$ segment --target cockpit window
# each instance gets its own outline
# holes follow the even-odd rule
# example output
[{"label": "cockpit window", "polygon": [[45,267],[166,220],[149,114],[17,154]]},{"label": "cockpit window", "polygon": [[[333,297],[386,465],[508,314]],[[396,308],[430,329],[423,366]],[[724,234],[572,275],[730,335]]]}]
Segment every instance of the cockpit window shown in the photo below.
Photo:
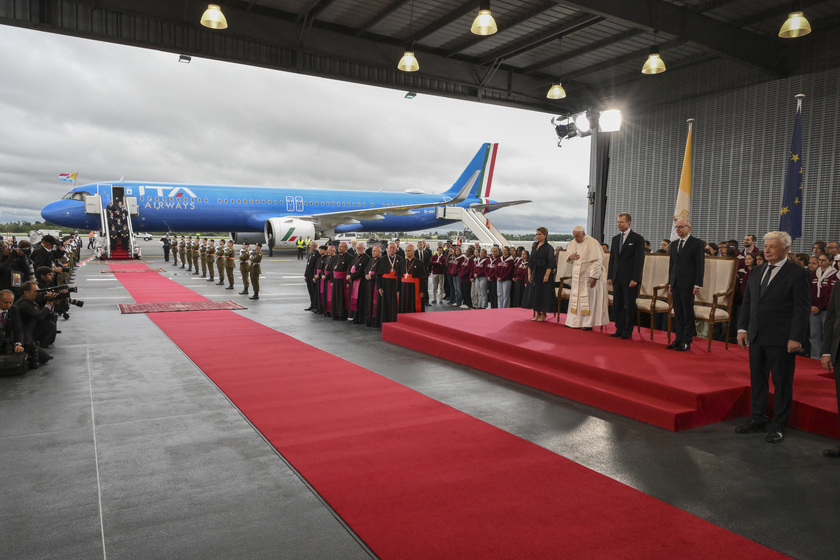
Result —
[{"label": "cockpit window", "polygon": [[91,194],[86,192],[80,191],[70,191],[62,197],[62,199],[75,200],[80,201],[84,201],[86,197]]}]

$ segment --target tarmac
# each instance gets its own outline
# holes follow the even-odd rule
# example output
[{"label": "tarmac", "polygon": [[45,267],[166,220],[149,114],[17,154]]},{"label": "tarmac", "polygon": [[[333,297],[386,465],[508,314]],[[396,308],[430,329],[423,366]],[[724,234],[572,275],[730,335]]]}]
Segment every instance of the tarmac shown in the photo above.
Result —
[{"label": "tarmac", "polygon": [[[116,305],[133,301],[114,276],[99,273],[103,265],[94,260],[79,268],[75,279],[84,308],[72,308],[70,320],[59,319],[60,336],[51,350],[56,359],[21,378],[0,378],[0,559],[155,559],[159,558],[338,559],[376,558],[370,550],[205,376],[145,315],[121,315]],[[783,444],[766,444],[762,435],[740,436],[733,431],[741,419],[674,433],[465,367],[383,342],[377,330],[304,312],[309,300],[302,280],[303,264],[291,251],[264,257],[261,300],[251,300],[163,262],[160,244],[141,241],[144,263],[213,300],[234,299],[248,308],[237,313],[367,368],[448,405],[750,539],[799,559],[837,558],[836,533],[840,526],[840,461],[821,457],[821,450],[839,444],[833,439],[790,429]],[[272,348],[250,348],[247,341],[232,340],[218,352],[271,352]],[[450,306],[432,305],[430,312],[453,311]]]}]

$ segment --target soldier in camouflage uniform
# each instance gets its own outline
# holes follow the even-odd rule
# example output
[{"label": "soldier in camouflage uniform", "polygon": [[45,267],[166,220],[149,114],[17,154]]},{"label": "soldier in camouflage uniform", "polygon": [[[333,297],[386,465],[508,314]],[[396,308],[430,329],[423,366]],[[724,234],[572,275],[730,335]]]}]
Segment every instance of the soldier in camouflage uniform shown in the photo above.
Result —
[{"label": "soldier in camouflage uniform", "polygon": [[239,255],[239,267],[242,280],[244,286],[243,290],[238,294],[242,295],[247,295],[249,292],[249,272],[250,266],[249,262],[250,258],[250,252],[248,243],[242,243],[241,249]]}]

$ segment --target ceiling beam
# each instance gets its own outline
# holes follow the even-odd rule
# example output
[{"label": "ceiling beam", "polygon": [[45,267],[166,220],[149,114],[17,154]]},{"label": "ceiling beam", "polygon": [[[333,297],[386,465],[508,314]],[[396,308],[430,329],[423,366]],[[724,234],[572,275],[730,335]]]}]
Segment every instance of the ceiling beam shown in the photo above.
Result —
[{"label": "ceiling beam", "polygon": [[406,42],[410,44],[419,41],[446,26],[468,14],[476,10],[476,3],[470,0],[422,29],[416,32],[407,38]]},{"label": "ceiling beam", "polygon": [[527,75],[535,72],[543,68],[578,57],[611,45],[618,42],[631,38],[644,33],[641,29],[634,28],[604,38],[600,40],[574,50],[559,54],[555,56],[522,68],[521,72]]},{"label": "ceiling beam", "polygon": [[583,13],[567,21],[559,22],[557,26],[549,29],[544,29],[528,35],[517,41],[494,50],[482,56],[479,64],[486,64],[498,59],[505,59],[513,57],[575,32],[603,21],[603,17]]},{"label": "ceiling beam", "polygon": [[409,3],[410,0],[396,0],[389,5],[359,27],[356,32],[356,36],[361,36],[369,32],[372,28],[392,15],[405,5]]},{"label": "ceiling beam", "polygon": [[661,0],[555,0],[559,4],[604,16],[612,20],[618,20],[631,27],[638,27],[650,31],[657,30],[663,33],[695,44],[705,49],[760,69],[774,77],[782,77],[784,73],[784,56],[779,44],[770,38],[757,36],[744,30],[677,5]]}]

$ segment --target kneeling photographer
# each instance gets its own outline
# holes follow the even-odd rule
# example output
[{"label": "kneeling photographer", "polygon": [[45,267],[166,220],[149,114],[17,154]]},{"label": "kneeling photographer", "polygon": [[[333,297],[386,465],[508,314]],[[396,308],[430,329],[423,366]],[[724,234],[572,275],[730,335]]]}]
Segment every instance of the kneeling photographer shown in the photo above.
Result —
[{"label": "kneeling photographer", "polygon": [[22,285],[23,291],[22,296],[14,305],[18,310],[24,333],[24,346],[28,355],[30,368],[35,369],[53,358],[43,349],[53,344],[57,335],[55,316],[49,304],[43,308],[36,302],[38,295],[37,283],[33,281],[27,281]]}]

